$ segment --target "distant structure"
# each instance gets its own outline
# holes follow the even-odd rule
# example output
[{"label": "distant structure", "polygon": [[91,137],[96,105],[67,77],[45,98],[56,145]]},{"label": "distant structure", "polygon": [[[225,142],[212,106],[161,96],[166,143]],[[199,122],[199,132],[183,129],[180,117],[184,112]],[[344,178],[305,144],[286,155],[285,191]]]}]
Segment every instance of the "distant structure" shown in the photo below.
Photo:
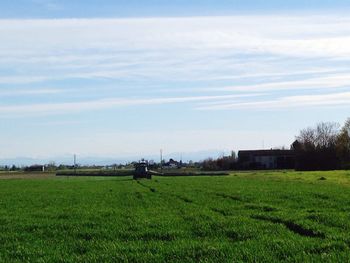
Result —
[{"label": "distant structure", "polygon": [[26,172],[45,172],[45,166],[43,165],[33,165],[28,167],[27,167],[23,170]]},{"label": "distant structure", "polygon": [[160,149],[160,169],[162,172],[163,164],[163,151],[164,150]]},{"label": "distant structure", "polygon": [[167,161],[163,166],[164,169],[176,169],[180,167],[181,166],[181,162],[175,161],[174,159],[170,159],[168,163]]},{"label": "distant structure", "polygon": [[139,162],[140,163],[135,164],[135,170],[133,178],[136,180],[137,179],[143,178],[150,179],[152,178],[152,176],[148,169],[148,162],[143,159]]},{"label": "distant structure", "polygon": [[244,150],[238,152],[238,162],[241,169],[295,169],[295,150],[276,150],[272,149],[270,150]]}]

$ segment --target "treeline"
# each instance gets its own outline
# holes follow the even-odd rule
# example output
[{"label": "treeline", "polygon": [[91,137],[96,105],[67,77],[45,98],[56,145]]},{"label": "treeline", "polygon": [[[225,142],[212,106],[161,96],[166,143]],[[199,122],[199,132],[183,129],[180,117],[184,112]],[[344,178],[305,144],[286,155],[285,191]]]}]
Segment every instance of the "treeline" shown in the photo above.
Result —
[{"label": "treeline", "polygon": [[342,127],[338,123],[326,122],[319,123],[315,127],[311,127],[301,130],[291,148],[295,150],[296,158],[295,170],[325,170],[346,169],[350,169],[350,117]]},{"label": "treeline", "polygon": [[238,168],[238,160],[236,157],[235,151],[234,153],[232,150],[231,155],[232,156],[223,156],[217,159],[209,158],[205,160],[201,163],[201,168],[206,171],[217,171],[234,170]]},{"label": "treeline", "polygon": [[[350,169],[350,119],[349,117],[342,127],[340,124],[332,122],[322,122],[314,126],[301,130],[295,141],[292,144],[290,150],[294,151],[295,157],[295,170],[325,170]],[[201,163],[201,169],[208,171],[218,171],[242,169],[239,158],[238,159],[233,151],[231,156],[223,156],[217,159],[208,158]]]}]

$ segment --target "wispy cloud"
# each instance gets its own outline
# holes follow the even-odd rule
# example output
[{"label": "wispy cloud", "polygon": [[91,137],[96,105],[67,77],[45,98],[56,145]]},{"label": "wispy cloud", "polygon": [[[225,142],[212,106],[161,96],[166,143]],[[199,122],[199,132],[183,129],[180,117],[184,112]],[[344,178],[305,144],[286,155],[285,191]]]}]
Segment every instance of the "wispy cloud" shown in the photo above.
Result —
[{"label": "wispy cloud", "polygon": [[56,94],[64,92],[60,89],[55,89],[51,88],[51,89],[15,89],[0,90],[0,97],[7,97],[12,96],[10,97],[17,96],[38,95]]},{"label": "wispy cloud", "polygon": [[[348,109],[350,104],[350,69],[350,18],[346,16],[330,15],[284,15],[255,15],[220,17],[129,18],[121,19],[76,19],[0,20],[0,119],[7,129],[2,129],[0,142],[3,155],[22,153],[51,154],[54,148],[56,152],[71,152],[111,154],[122,152],[156,152],[162,144],[172,151],[207,149],[213,147],[255,147],[268,138],[272,146],[290,143],[301,124],[289,124],[294,109],[317,108],[322,116],[323,109],[342,107]],[[146,130],[147,122],[138,115],[152,116],[162,124],[151,130]],[[282,132],[266,128],[264,132],[260,128],[268,121],[283,124]],[[56,1],[38,1],[42,8],[55,8]],[[305,123],[312,123],[315,115],[306,117],[298,115],[298,119],[305,118]],[[174,128],[181,122],[183,131],[176,132]],[[337,116],[338,120],[346,115],[345,110]],[[262,110],[271,110],[267,115],[260,114]],[[15,116],[23,119],[17,122],[12,120]],[[153,105],[158,105],[162,110],[154,110]],[[215,122],[216,131],[210,131]],[[283,116],[277,114],[284,108]],[[61,132],[56,133],[58,125]],[[92,127],[87,130],[84,125]]]},{"label": "wispy cloud", "polygon": [[[51,20],[1,20],[2,32],[4,36],[2,45],[13,50],[20,46],[23,48],[39,51],[44,47],[46,51],[51,50],[58,45],[63,50],[75,48],[101,48],[130,50],[131,49],[147,49],[192,48],[196,49],[219,48],[237,49],[237,51],[242,51],[260,53],[271,53],[289,55],[301,55],[306,57],[315,56],[338,56],[349,55],[349,27],[350,19],[346,17],[328,16],[308,16],[252,16],[173,18],[121,19],[73,19]],[[14,40],[22,40],[23,42],[14,46],[7,46],[11,41],[13,45]],[[24,38],[30,34],[32,38]],[[29,48],[32,43],[36,45]],[[12,36],[6,34],[11,32]]]},{"label": "wispy cloud", "polygon": [[261,94],[244,94],[240,95],[233,95],[211,96],[174,97],[152,98],[131,99],[133,98],[112,98],[77,102],[63,103],[44,103],[21,105],[12,105],[0,106],[0,115],[4,117],[15,114],[22,116],[23,115],[27,116],[33,114],[40,114],[44,115],[51,114],[57,114],[88,111],[106,109],[116,107],[138,106],[149,105],[174,104],[175,103],[187,103],[205,101],[228,99],[237,99],[254,96],[258,96]]},{"label": "wispy cloud", "polygon": [[61,10],[62,8],[63,7],[56,2],[58,1],[50,0],[30,0],[35,4],[41,6],[48,10]]},{"label": "wispy cloud", "polygon": [[[138,105],[210,101],[211,105],[195,105],[203,109],[228,109],[247,106],[266,107],[285,103],[286,96],[272,99],[274,92],[283,90],[298,96],[300,91],[321,90],[337,96],[341,90],[350,86],[348,64],[350,60],[350,19],[346,17],[326,15],[322,16],[294,16],[288,15],[252,16],[153,18],[95,19],[0,20],[0,69],[5,69],[0,77],[0,92],[4,85],[28,85],[36,83],[64,82],[77,79],[81,80],[108,81],[118,91],[117,83],[142,81],[145,87],[142,91],[156,92],[148,84],[156,82],[169,91],[168,97],[151,99],[136,99],[129,97],[121,99],[100,99],[98,92],[88,94],[90,98],[97,98],[86,102],[83,97],[61,98],[55,104],[11,105],[0,106],[0,114],[40,112],[55,112],[80,111],[130,105]],[[190,81],[195,84],[189,88],[190,97],[178,96],[185,88],[180,85],[167,87],[168,83]],[[243,98],[242,93],[262,93],[268,93],[264,101],[252,101],[247,97]],[[231,102],[230,96],[240,97],[240,101]],[[51,1],[38,1],[42,4],[55,3]],[[84,85],[78,85],[78,89],[84,90]],[[297,96],[292,100],[302,99]]]},{"label": "wispy cloud", "polygon": [[331,76],[319,77],[312,77],[307,79],[299,80],[294,80],[278,82],[269,82],[261,84],[253,85],[240,85],[228,87],[214,88],[215,90],[228,91],[233,91],[256,92],[270,91],[295,90],[322,89],[341,88],[345,87],[350,88],[350,74],[331,74]]},{"label": "wispy cloud", "polygon": [[276,109],[288,109],[293,108],[297,109],[311,107],[342,106],[346,106],[350,105],[350,92],[344,92],[340,93],[336,93],[317,95],[290,96],[278,98],[272,100],[258,101],[247,102],[229,103],[225,102],[221,103],[216,103],[216,105],[208,105],[199,107],[196,109],[203,110],[220,110],[243,109],[261,110],[263,109],[267,110]]}]

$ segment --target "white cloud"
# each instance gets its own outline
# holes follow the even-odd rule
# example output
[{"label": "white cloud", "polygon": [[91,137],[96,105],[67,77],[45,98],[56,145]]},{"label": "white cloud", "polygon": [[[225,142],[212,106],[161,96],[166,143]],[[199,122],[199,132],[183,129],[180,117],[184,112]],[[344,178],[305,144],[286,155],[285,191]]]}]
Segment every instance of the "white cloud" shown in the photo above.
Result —
[{"label": "white cloud", "polygon": [[[215,79],[257,74],[286,74],[290,71],[308,71],[312,65],[312,59],[330,59],[350,57],[350,19],[345,17],[329,16],[276,16],[196,17],[180,18],[76,19],[22,20],[0,20],[0,66],[14,71],[12,75],[1,75],[0,83],[29,83],[71,78],[133,78],[137,77],[154,78],[198,79],[203,78]],[[306,58],[311,61],[299,61]]]},{"label": "white cloud", "polygon": [[[314,89],[333,90],[349,87],[348,67],[345,58],[350,58],[350,19],[346,17],[328,16],[286,16],[250,16],[164,18],[90,19],[8,20],[0,20],[0,69],[5,69],[0,77],[0,84],[14,84],[18,85],[72,79],[94,79],[144,81],[144,83],[178,81],[229,81],[237,84],[227,85],[221,84],[216,87],[208,89],[201,88],[189,90],[202,93],[195,98],[203,98],[210,92],[216,91],[218,95],[241,92],[248,93],[253,92],[294,91]],[[1,114],[40,112],[64,112],[106,108],[125,105],[146,105],[150,100],[126,98],[120,99],[67,102],[63,101],[54,104],[12,105],[0,106]],[[213,99],[210,108],[234,108],[227,98]],[[263,102],[240,101],[233,105],[264,105]],[[175,103],[167,98],[155,99],[152,103]],[[189,101],[200,103],[210,99],[195,99]],[[186,98],[177,98],[175,102],[186,102]],[[277,103],[268,98],[267,105]],[[302,74],[305,76],[296,78],[293,74]],[[255,78],[262,78],[259,82],[251,81]],[[286,98],[276,98],[277,102]],[[169,96],[176,98],[171,92]]]},{"label": "white cloud", "polygon": [[0,116],[5,117],[15,114],[22,116],[26,116],[34,114],[41,114],[45,115],[50,114],[57,114],[98,110],[119,107],[135,106],[168,104],[181,103],[195,102],[216,100],[229,99],[237,99],[254,96],[258,96],[261,94],[242,94],[240,95],[205,96],[179,97],[148,98],[135,99],[129,98],[113,98],[79,102],[61,103],[44,103],[21,105],[12,105],[0,106]]},{"label": "white cloud", "polygon": [[0,84],[24,84],[33,83],[42,82],[49,79],[49,77],[41,76],[7,76],[1,77],[0,75]]},{"label": "white cloud", "polygon": [[312,107],[319,106],[317,107],[333,106],[345,106],[349,107],[350,103],[350,92],[345,92],[341,93],[336,93],[317,95],[309,95],[291,96],[283,97],[271,100],[261,101],[242,102],[234,103],[220,102],[215,105],[211,105],[201,106],[196,109],[203,110],[218,110],[241,109],[251,109],[255,110],[270,109],[288,109],[293,108],[298,109],[308,107]]},{"label": "white cloud", "polygon": [[315,56],[342,56],[350,54],[349,18],[332,16],[308,16],[248,16],[214,17],[165,18],[93,19],[29,20],[0,20],[1,28],[2,46],[11,50],[32,51],[51,51],[57,47],[60,51],[76,49],[100,48],[124,50],[137,49],[155,49],[153,50],[178,48],[209,49],[226,48],[241,51],[261,53],[271,53],[287,55]]},{"label": "white cloud", "polygon": [[[219,114],[215,115],[220,120],[219,131],[196,130],[194,118],[193,127],[186,127],[185,131],[153,130],[147,133],[143,130],[114,133],[101,133],[84,129],[78,124],[75,136],[66,136],[74,133],[69,129],[55,134],[41,125],[30,130],[25,122],[12,122],[13,117],[29,116],[27,122],[41,122],[44,118],[36,118],[41,115],[65,114],[106,110],[106,118],[110,117],[108,110],[130,106],[145,111],[148,105],[174,105],[169,116],[181,107],[205,110],[223,110],[252,109],[258,111],[266,109],[276,110],[312,107],[350,107],[350,92],[344,92],[350,85],[349,71],[350,53],[350,18],[329,15],[319,16],[302,15],[298,16],[286,15],[219,17],[96,19],[4,20],[0,20],[0,96],[19,96],[46,95],[49,100],[40,98],[31,100],[11,98],[0,101],[0,119],[9,119],[8,129],[3,129],[0,142],[3,155],[34,154],[45,155],[66,152],[75,152],[112,155],[123,151],[143,153],[157,152],[161,146],[171,151],[194,150],[205,150],[209,148],[243,148],[258,147],[263,139],[271,141],[271,147],[293,141],[293,132],[259,131],[251,132],[242,121],[237,123],[243,132],[227,130],[227,120]],[[52,126],[70,126],[77,122],[75,117],[59,116],[59,118],[50,118]],[[257,121],[259,117],[244,115],[229,114],[234,122],[247,117]],[[166,97],[154,97],[158,89],[166,90]],[[87,113],[82,119],[88,123],[95,123]],[[63,91],[70,91],[72,86],[76,92],[73,97]],[[108,123],[110,130],[119,130],[114,124]],[[39,0],[43,5],[56,2]],[[130,116],[123,116],[127,127]],[[189,124],[193,116],[189,115],[187,120]],[[53,96],[60,92],[64,93],[59,96]],[[64,89],[42,87],[60,87]],[[103,86],[108,86],[110,93]],[[96,79],[101,86],[95,84]],[[25,133],[19,131],[27,129]]]},{"label": "white cloud", "polygon": [[17,96],[36,95],[41,95],[56,94],[64,92],[62,91],[64,90],[56,89],[52,89],[54,88],[48,89],[48,88],[46,89],[18,89],[12,90],[14,89],[8,90],[10,89],[4,90],[0,90],[0,97],[4,96],[8,97],[9,96]]},{"label": "white cloud", "polygon": [[350,88],[350,74],[331,74],[330,76],[320,77],[316,77],[318,78],[312,77],[307,79],[301,80],[296,80],[277,82],[269,82],[261,84],[251,85],[239,85],[230,87],[214,88],[215,90],[228,91],[233,91],[256,92],[271,91],[294,90],[321,89],[341,88],[345,87]]}]

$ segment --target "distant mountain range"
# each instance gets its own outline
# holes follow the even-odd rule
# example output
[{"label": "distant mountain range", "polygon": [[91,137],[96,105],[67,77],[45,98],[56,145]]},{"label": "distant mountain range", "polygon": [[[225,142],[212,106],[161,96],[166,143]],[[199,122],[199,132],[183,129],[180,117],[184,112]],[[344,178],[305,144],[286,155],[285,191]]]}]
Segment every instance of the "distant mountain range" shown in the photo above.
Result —
[{"label": "distant mountain range", "polygon": [[[78,154],[77,159],[77,163],[81,165],[104,165],[119,164],[123,164],[134,161],[137,161],[143,158],[147,160],[153,160],[159,162],[161,156],[157,155],[153,155],[137,156],[139,155],[120,157],[122,156],[110,157],[98,157],[90,156],[80,157]],[[27,166],[35,164],[48,164],[53,162],[57,165],[61,164],[68,165],[73,165],[73,156],[69,155],[63,155],[65,156],[60,156],[48,158],[34,158],[26,157],[6,158],[0,159],[0,166],[10,165],[23,166]],[[209,150],[205,151],[189,152],[180,153],[176,153],[164,154],[163,157],[164,160],[168,160],[172,158],[179,161],[182,157],[182,161],[187,162],[191,160],[194,161],[198,161],[206,159],[210,157],[212,158],[216,158],[225,154],[227,155],[231,153],[228,151],[223,152],[222,150]]]}]

